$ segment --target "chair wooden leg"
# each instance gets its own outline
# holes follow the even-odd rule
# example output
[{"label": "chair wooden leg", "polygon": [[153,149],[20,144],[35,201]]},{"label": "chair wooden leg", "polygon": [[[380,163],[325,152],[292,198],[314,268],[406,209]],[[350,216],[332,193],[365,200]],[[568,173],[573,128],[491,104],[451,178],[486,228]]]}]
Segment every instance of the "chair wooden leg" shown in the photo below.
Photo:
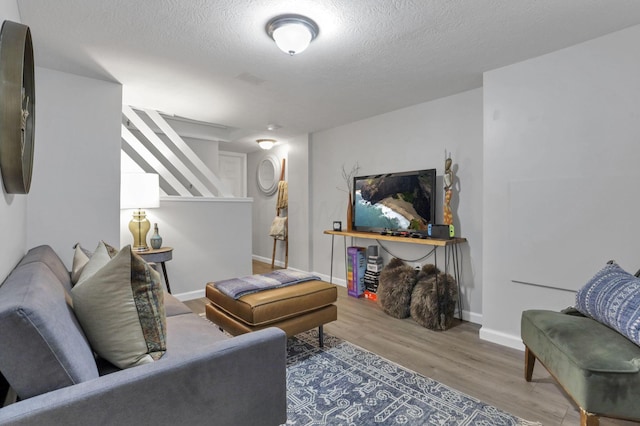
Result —
[{"label": "chair wooden leg", "polygon": [[324,347],[324,338],[323,329],[323,325],[320,325],[318,329],[319,335],[319,347],[322,348]]},{"label": "chair wooden leg", "polygon": [[583,426],[599,426],[599,416],[587,412],[581,408],[580,411],[580,425]]},{"label": "chair wooden leg", "polygon": [[527,382],[531,382],[536,358],[535,356],[525,344],[525,379]]}]

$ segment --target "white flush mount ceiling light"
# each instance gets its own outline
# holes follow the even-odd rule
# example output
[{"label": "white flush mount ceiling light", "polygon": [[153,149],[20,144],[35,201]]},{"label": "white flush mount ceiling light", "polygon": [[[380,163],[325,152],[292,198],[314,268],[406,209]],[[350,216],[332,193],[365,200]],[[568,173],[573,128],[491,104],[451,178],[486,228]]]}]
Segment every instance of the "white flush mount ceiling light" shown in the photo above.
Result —
[{"label": "white flush mount ceiling light", "polygon": [[311,19],[301,15],[291,14],[287,14],[278,16],[270,20],[266,26],[266,32],[275,42],[278,47],[284,52],[293,55],[300,53],[306,49],[312,40],[316,38],[319,32],[319,26]]},{"label": "white flush mount ceiling light", "polygon": [[267,150],[271,149],[276,142],[276,140],[274,139],[259,139],[256,141],[260,147],[261,148],[265,150]]}]

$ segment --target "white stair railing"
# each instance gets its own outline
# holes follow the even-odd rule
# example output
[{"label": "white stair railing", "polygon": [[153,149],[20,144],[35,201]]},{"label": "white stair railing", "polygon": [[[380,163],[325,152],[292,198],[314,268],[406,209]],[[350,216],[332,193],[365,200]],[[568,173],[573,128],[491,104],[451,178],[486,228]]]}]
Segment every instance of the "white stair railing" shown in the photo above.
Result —
[{"label": "white stair railing", "polygon": [[[128,125],[132,125],[144,138],[138,138],[128,127],[122,124],[122,142],[135,151],[145,165],[139,163],[131,157],[131,159],[148,172],[154,172],[159,174],[162,181],[172,189],[178,195],[184,197],[215,197],[214,191],[221,197],[232,197],[231,193],[226,186],[204,163],[158,112],[151,110],[143,110],[140,114],[144,112],[169,140],[173,146],[162,139],[155,132],[132,107],[124,105],[122,111]],[[205,180],[201,180],[194,172],[199,173]],[[127,155],[123,146],[122,154]],[[181,159],[178,153],[186,160]],[[150,166],[151,170],[147,170]]]},{"label": "white stair railing", "polygon": [[159,174],[162,179],[181,196],[188,197],[193,195],[188,190],[139,140],[122,124],[122,139],[143,158],[155,172]]},{"label": "white stair railing", "polygon": [[202,175],[204,175],[223,197],[230,197],[232,196],[227,189],[225,184],[212,172],[183,140],[160,115],[157,111],[151,110],[144,110],[147,114],[161,130],[171,141],[188,159]]}]

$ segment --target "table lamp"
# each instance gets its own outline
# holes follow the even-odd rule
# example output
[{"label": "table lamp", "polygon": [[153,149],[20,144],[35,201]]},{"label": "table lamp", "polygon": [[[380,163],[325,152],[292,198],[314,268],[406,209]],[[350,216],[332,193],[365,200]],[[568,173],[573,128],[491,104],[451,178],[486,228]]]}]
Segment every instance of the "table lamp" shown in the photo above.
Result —
[{"label": "table lamp", "polygon": [[133,213],[133,217],[129,224],[129,229],[132,234],[134,243],[131,250],[141,252],[150,250],[146,243],[146,238],[150,228],[150,223],[146,216],[145,208],[159,208],[159,177],[157,174],[141,173],[126,173],[121,175],[121,209],[136,209]]}]

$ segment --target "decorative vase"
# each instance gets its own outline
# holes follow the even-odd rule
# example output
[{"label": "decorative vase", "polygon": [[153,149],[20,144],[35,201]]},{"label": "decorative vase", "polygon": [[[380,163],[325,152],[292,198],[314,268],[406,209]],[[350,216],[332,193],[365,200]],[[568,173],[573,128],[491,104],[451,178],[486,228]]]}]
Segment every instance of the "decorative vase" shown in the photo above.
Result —
[{"label": "decorative vase", "polygon": [[150,239],[150,243],[153,249],[158,249],[162,247],[162,238],[159,234],[158,229],[158,225],[156,222],[154,225],[154,233]]},{"label": "decorative vase", "polygon": [[350,192],[348,196],[348,201],[347,216],[346,223],[347,231],[352,231],[353,229],[352,218],[353,212],[353,208],[352,195]]}]

